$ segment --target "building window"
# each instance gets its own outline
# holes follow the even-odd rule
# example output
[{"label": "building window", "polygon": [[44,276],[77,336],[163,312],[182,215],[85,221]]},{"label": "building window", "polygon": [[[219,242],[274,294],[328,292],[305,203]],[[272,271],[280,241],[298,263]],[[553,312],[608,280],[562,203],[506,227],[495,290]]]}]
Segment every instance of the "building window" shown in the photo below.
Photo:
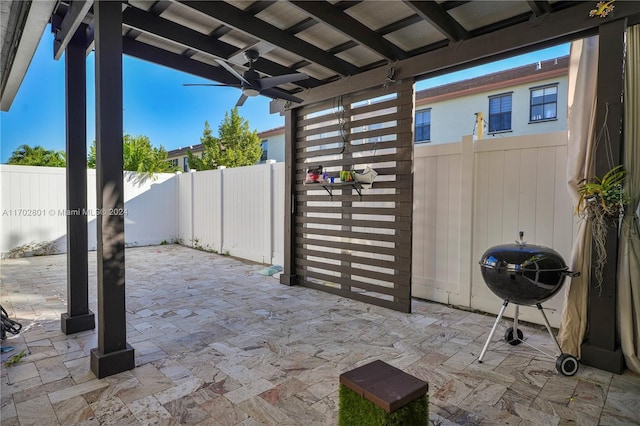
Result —
[{"label": "building window", "polygon": [[183,168],[184,172],[188,172],[189,170],[188,157],[183,157]]},{"label": "building window", "polygon": [[557,117],[557,100],[558,86],[556,85],[544,87],[534,88],[530,89],[530,121],[532,122],[556,119]]},{"label": "building window", "polygon": [[176,158],[177,159],[172,159],[168,160],[168,161],[172,167],[178,167],[178,159]]},{"label": "building window", "polygon": [[431,121],[431,109],[425,109],[427,110],[416,111],[415,118],[415,143],[424,142],[429,142],[431,139],[430,135]]},{"label": "building window", "polygon": [[511,130],[512,100],[512,93],[494,96],[489,98],[489,133]]},{"label": "building window", "polygon": [[268,139],[267,141],[266,139],[261,142],[262,154],[260,160],[260,162],[266,162],[266,161],[268,158]]}]

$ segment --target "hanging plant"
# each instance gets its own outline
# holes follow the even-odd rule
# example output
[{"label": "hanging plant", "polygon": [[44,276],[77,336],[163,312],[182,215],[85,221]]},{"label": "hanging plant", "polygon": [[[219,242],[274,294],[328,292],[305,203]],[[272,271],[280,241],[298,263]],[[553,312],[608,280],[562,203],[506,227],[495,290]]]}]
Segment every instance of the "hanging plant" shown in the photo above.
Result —
[{"label": "hanging plant", "polygon": [[588,219],[591,223],[592,229],[592,241],[595,247],[596,257],[594,264],[596,287],[601,291],[603,280],[603,271],[607,258],[606,245],[607,227],[618,219],[629,199],[622,185],[626,173],[622,165],[618,165],[605,174],[602,178],[596,177],[589,181],[585,180],[578,184],[578,189],[580,196],[576,210],[576,214]]}]

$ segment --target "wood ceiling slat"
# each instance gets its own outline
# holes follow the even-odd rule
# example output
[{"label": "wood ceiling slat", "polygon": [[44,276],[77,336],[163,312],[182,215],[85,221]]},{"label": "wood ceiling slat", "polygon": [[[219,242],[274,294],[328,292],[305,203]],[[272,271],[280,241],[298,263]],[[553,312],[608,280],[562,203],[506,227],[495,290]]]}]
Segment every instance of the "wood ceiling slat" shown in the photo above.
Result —
[{"label": "wood ceiling slat", "polygon": [[163,64],[174,69],[204,78],[213,80],[228,84],[237,84],[237,79],[224,69],[193,60],[185,56],[178,54],[169,52],[163,49],[133,40],[125,38],[123,41],[123,53],[146,61]]},{"label": "wood ceiling slat", "polygon": [[180,3],[205,14],[239,30],[253,35],[274,45],[297,54],[314,62],[318,63],[343,75],[349,75],[358,73],[358,68],[344,61],[339,59],[316,47],[271,25],[224,2],[213,2],[184,1]]},{"label": "wood ceiling slat", "polygon": [[180,25],[171,21],[133,7],[129,7],[123,13],[123,25],[169,40],[181,45],[195,49],[222,59],[227,59],[239,51],[236,47]]},{"label": "wood ceiling slat", "polygon": [[420,16],[436,28],[450,40],[454,42],[468,39],[471,35],[460,23],[451,17],[448,12],[444,10],[441,6],[434,1],[404,1],[410,7]]},{"label": "wood ceiling slat", "polygon": [[370,49],[381,55],[385,58],[393,61],[403,59],[407,57],[406,52],[394,45],[371,29],[327,2],[317,2],[290,0],[290,3],[309,14],[315,19],[328,25],[346,36],[355,40],[361,45]]}]

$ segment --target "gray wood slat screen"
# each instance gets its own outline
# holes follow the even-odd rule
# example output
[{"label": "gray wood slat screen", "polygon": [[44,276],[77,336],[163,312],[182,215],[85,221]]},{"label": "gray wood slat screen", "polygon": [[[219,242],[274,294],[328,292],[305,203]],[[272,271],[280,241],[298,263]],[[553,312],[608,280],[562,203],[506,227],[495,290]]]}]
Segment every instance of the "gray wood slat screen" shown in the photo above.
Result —
[{"label": "gray wood slat screen", "polygon": [[[295,213],[294,217],[295,241],[295,273],[299,284],[354,299],[404,312],[411,311],[411,270],[413,177],[412,172],[413,150],[413,82],[403,82],[302,107],[296,110],[295,153]],[[305,183],[307,169],[321,165],[333,179],[338,179],[341,170],[362,171],[367,164],[379,174],[370,188],[361,188],[361,195],[353,186],[325,185],[318,183]]]}]

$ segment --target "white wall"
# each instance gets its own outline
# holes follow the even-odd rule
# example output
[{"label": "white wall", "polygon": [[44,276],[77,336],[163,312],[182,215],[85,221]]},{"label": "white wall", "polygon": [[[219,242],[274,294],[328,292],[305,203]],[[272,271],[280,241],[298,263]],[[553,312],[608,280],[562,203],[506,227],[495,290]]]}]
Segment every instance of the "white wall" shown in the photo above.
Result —
[{"label": "white wall", "polygon": [[[486,139],[497,139],[515,136],[553,132],[566,130],[567,110],[567,76],[560,76],[554,78],[498,89],[494,91],[475,94],[423,105],[416,107],[417,111],[431,108],[431,140],[428,144],[450,143],[460,141],[464,135],[471,135],[474,131],[475,119],[475,113],[482,112],[488,128],[484,131]],[[557,120],[529,123],[530,105],[530,88],[541,86],[558,83]],[[496,95],[512,91],[512,132],[503,132],[488,136],[489,102],[489,96]]]},{"label": "white wall", "polygon": [[273,135],[263,139],[268,141],[267,154],[267,160],[274,160],[277,162],[285,162],[285,139],[284,128],[281,133]]},{"label": "white wall", "polygon": [[[52,242],[58,253],[66,253],[66,180],[64,168],[0,165],[1,192],[0,197],[0,253],[4,254],[17,247],[32,243]],[[142,179],[134,172],[124,172],[125,224],[125,232],[126,244],[138,246],[158,244],[164,240],[170,241],[176,237],[175,182],[173,174],[155,174],[154,178]],[[88,243],[89,250],[95,250],[97,245],[96,228],[96,179],[95,170],[87,170]]]}]

